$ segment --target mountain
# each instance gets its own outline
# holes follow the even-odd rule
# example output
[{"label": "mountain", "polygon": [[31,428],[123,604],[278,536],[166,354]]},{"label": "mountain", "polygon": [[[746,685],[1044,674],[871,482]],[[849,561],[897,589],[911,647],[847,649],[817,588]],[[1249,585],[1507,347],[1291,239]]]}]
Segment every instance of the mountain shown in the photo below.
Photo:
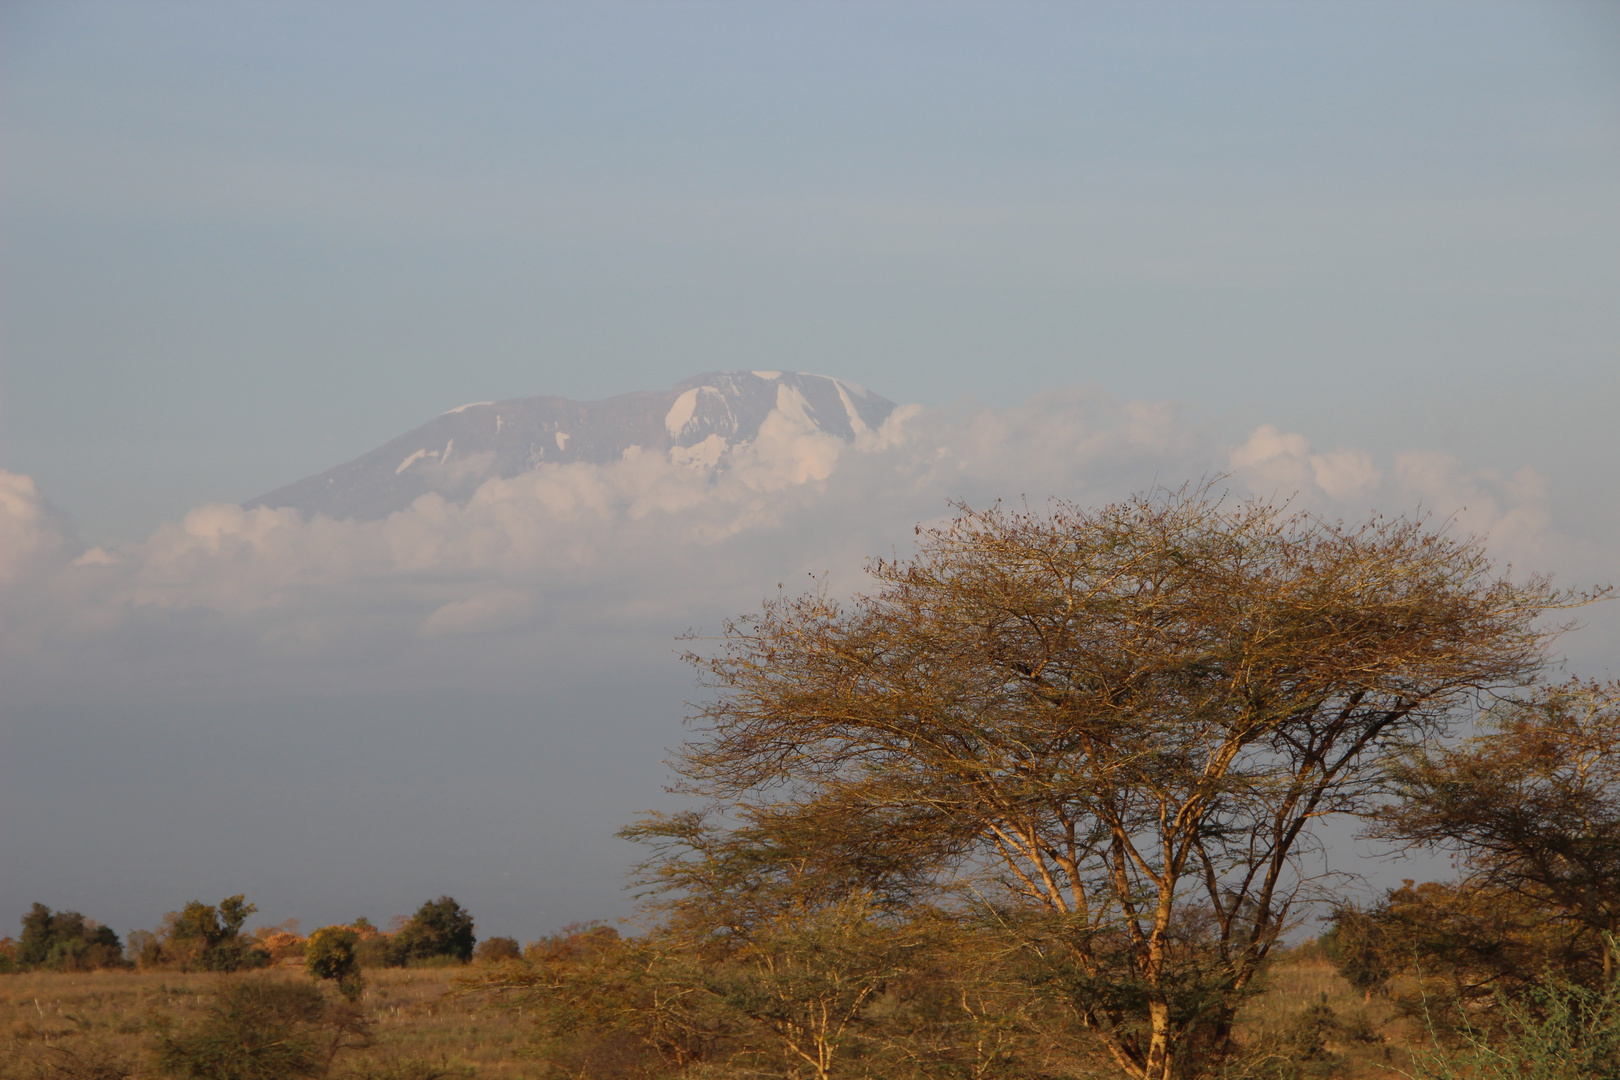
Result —
[{"label": "mountain", "polygon": [[714,465],[728,449],[752,442],[770,413],[779,412],[802,426],[849,440],[882,424],[896,405],[858,385],[823,376],[777,371],[709,372],[686,380],[665,391],[635,392],[589,403],[548,396],[475,403],[456,408],[352,461],[246,502],[244,507],[288,507],[337,519],[375,520],[406,508],[418,497],[433,491],[458,502],[470,496],[482,482],[495,477],[509,478],[544,465],[578,462],[605,463],[620,459],[631,447],[668,454],[675,460]]}]

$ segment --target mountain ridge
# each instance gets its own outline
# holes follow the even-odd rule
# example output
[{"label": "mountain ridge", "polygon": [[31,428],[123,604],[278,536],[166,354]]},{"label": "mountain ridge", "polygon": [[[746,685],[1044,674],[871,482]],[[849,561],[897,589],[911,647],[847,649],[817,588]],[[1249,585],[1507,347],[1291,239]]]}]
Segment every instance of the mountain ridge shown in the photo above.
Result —
[{"label": "mountain ridge", "polygon": [[715,468],[728,450],[751,443],[770,414],[780,413],[803,427],[849,440],[880,426],[897,405],[853,383],[831,377],[794,372],[761,370],[705,373],[688,378],[663,391],[637,391],[587,403],[550,395],[466,404],[449,411],[355,459],[242,503],[243,507],[293,508],[306,516],[374,520],[406,508],[423,494],[436,493],[452,501],[466,500],[485,480],[516,476],[547,464],[606,463],[621,459],[632,447],[665,454],[678,463]]}]

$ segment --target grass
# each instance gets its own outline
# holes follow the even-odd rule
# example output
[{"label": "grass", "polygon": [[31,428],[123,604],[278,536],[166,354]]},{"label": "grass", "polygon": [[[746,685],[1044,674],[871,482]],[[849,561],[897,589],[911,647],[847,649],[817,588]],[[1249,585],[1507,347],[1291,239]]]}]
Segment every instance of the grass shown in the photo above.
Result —
[{"label": "grass", "polygon": [[[151,1047],[156,1033],[166,1024],[181,1028],[203,1016],[222,975],[165,971],[104,971],[78,974],[29,973],[0,977],[0,1077],[4,1080],[144,1080],[152,1075]],[[432,1080],[437,1077],[499,1080],[538,1077],[541,1068],[524,1052],[532,1043],[532,1023],[519,1012],[490,1008],[482,999],[454,996],[452,983],[467,967],[421,969],[368,969],[360,1007],[371,1022],[372,1047],[351,1053],[335,1075],[353,1080]],[[1284,1040],[1313,1018],[1331,1017],[1322,1031],[1329,1055],[1317,1075],[1353,1080],[1393,1077],[1411,1067],[1406,1042],[1413,1034],[1381,998],[1366,1002],[1324,960],[1305,958],[1282,961],[1270,972],[1268,992],[1252,1000],[1238,1019],[1245,1041]],[[268,974],[270,978],[305,979],[299,968],[280,968]]]},{"label": "grass", "polygon": [[[117,1080],[121,1075],[142,1078],[152,1075],[150,1049],[156,1033],[165,1024],[181,1027],[202,1017],[222,976],[202,973],[101,971],[86,973],[27,973],[0,977],[0,1079],[9,1080]],[[530,1035],[530,1025],[520,1014],[484,1008],[478,1000],[449,996],[452,980],[468,970],[461,968],[366,970],[366,989],[359,1003],[371,1024],[372,1047],[351,1053],[338,1074],[393,1080],[427,1080],[435,1073],[446,1077],[523,1078],[539,1073],[523,1052]],[[282,968],[268,974],[270,978],[305,979],[300,969]]]},{"label": "grass", "polygon": [[1411,1068],[1410,1040],[1419,1035],[1409,1022],[1401,1018],[1386,1000],[1377,996],[1367,1000],[1339,975],[1328,961],[1317,957],[1280,960],[1268,973],[1265,993],[1251,1000],[1238,1017],[1238,1030],[1246,1043],[1281,1042],[1297,1032],[1310,1018],[1326,1018],[1323,1042],[1330,1059],[1325,1067],[1344,1080],[1365,1080],[1376,1077],[1386,1080],[1405,1073]]}]

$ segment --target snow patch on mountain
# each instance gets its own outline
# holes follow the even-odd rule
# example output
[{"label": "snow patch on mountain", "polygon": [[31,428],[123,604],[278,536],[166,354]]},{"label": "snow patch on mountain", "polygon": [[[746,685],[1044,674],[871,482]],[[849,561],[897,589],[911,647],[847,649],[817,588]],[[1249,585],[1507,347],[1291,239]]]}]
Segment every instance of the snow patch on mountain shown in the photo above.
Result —
[{"label": "snow patch on mountain", "polygon": [[845,384],[838,382],[837,387],[840,400],[844,407],[849,422],[857,437],[865,433],[868,429],[851,399]]}]

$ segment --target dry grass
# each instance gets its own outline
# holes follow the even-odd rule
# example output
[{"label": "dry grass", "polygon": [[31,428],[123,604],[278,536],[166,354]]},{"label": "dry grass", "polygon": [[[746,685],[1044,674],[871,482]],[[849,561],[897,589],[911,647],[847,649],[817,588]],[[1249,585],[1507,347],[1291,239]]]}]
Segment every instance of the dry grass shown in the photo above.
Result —
[{"label": "dry grass", "polygon": [[1250,1043],[1265,1035],[1281,1036],[1313,1005],[1326,1003],[1340,1023],[1340,1030],[1327,1039],[1325,1048],[1344,1059],[1346,1080],[1378,1077],[1382,1080],[1390,1080],[1406,1070],[1411,1059],[1405,1048],[1412,1029],[1383,997],[1366,999],[1346,982],[1326,959],[1301,958],[1281,961],[1268,972],[1265,993],[1251,1001],[1239,1016],[1239,1029]]},{"label": "dry grass", "polygon": [[[222,975],[104,971],[79,974],[33,973],[0,977],[0,1077],[4,1080],[116,1080],[151,1077],[150,1048],[156,1031],[164,1022],[184,1026],[206,1010]],[[507,1079],[539,1076],[541,1069],[524,1052],[531,1043],[533,1027],[519,1012],[491,1008],[482,999],[453,996],[452,980],[469,972],[459,968],[368,970],[361,1005],[372,1023],[373,1047],[352,1053],[338,1073],[352,1080],[431,1080],[432,1076]],[[1248,1039],[1284,1033],[1312,1004],[1325,1002],[1343,1024],[1343,1033],[1330,1038],[1327,1049],[1342,1056],[1348,1068],[1343,1080],[1388,1080],[1407,1066],[1404,1025],[1381,998],[1366,1002],[1323,960],[1301,959],[1282,962],[1270,972],[1269,992],[1250,1003],[1239,1022]],[[302,979],[300,970],[283,968],[266,977]]]},{"label": "dry grass", "polygon": [[[151,1075],[150,1049],[155,1033],[164,1022],[182,1027],[201,1016],[222,976],[196,973],[99,971],[79,974],[31,973],[0,977],[0,1078],[7,1080],[116,1080],[121,1076],[144,1078]],[[372,1023],[372,1048],[352,1053],[338,1071],[358,1077],[425,1080],[435,1072],[451,1077],[524,1078],[539,1073],[522,1051],[530,1039],[530,1025],[520,1014],[484,1008],[478,1000],[449,996],[452,979],[468,972],[459,968],[368,970],[361,1006]],[[298,969],[278,969],[265,977],[303,979]]]}]

